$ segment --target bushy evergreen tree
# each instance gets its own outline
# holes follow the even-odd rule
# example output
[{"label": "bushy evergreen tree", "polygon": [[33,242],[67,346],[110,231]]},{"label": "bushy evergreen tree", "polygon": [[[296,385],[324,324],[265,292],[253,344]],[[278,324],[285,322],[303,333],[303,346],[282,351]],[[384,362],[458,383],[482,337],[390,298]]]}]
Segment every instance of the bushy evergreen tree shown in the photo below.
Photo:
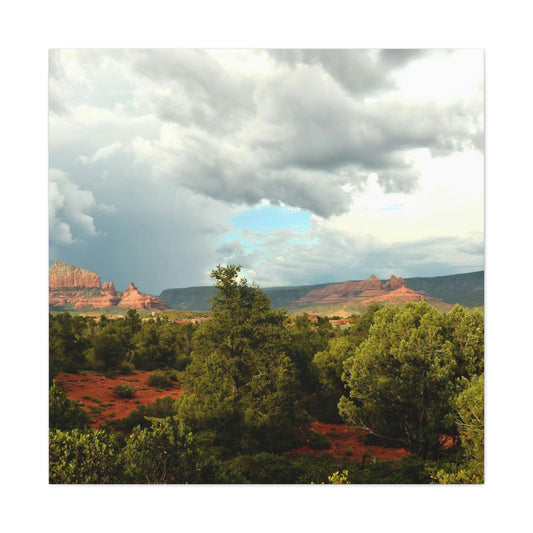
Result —
[{"label": "bushy evergreen tree", "polygon": [[212,300],[213,320],[202,324],[197,333],[191,363],[187,370],[189,377],[185,384],[188,391],[194,393],[195,412],[202,414],[196,422],[201,426],[214,432],[216,444],[229,451],[246,450],[262,450],[275,451],[285,449],[296,444],[300,426],[307,421],[306,413],[302,411],[300,390],[294,365],[283,349],[283,341],[287,320],[285,311],[270,309],[270,299],[255,286],[250,286],[245,279],[239,277],[240,267],[231,265],[226,267],[219,266],[212,273],[217,291]]},{"label": "bushy evergreen tree", "polygon": [[456,308],[448,317],[426,303],[407,303],[402,307],[385,308],[377,312],[367,340],[362,343],[345,363],[345,381],[350,390],[349,397],[344,396],[339,403],[339,409],[347,422],[405,447],[423,458],[440,449],[442,434],[454,435],[457,431],[452,401],[463,386],[461,377],[470,377],[482,371],[483,357],[483,334],[482,315],[477,311],[466,311]]}]

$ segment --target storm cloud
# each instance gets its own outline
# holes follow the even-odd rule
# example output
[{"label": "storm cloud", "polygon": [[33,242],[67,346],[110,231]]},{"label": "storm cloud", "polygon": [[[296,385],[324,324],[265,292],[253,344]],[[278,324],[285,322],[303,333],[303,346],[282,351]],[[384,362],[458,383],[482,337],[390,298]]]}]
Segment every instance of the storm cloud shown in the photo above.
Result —
[{"label": "storm cloud", "polygon": [[[347,254],[346,269],[366,266],[362,260],[392,262],[400,251],[367,228],[337,233],[338,227],[314,225],[303,240],[286,230],[256,237],[248,247],[242,234],[232,241],[229,219],[234,212],[263,203],[302,210],[325,222],[353,215],[358,198],[366,198],[371,183],[389,197],[416,197],[427,181],[420,164],[420,153],[435,160],[445,160],[460,153],[483,153],[483,82],[465,92],[417,94],[407,75],[420,64],[446,69],[460,52],[445,50],[201,50],[142,49],[88,50],[51,50],[49,68],[50,185],[49,190],[51,261],[57,257],[91,268],[119,285],[132,279],[154,293],[168,287],[201,284],[217,261],[241,262],[262,283],[298,282],[298,273],[313,282],[333,274],[320,264],[337,254]],[[479,250],[482,239],[461,241],[461,250]],[[435,255],[436,249],[421,244],[419,249]],[[456,259],[467,269],[466,254]],[[416,262],[415,244],[408,256]],[[449,187],[447,176],[442,176],[442,187]],[[436,231],[435,238],[444,239],[443,231]]]},{"label": "storm cloud", "polygon": [[406,158],[408,151],[425,148],[440,156],[471,147],[481,149],[482,125],[477,118],[482,110],[482,101],[408,102],[395,92],[391,76],[395,69],[424,52],[398,51],[336,51],[254,52],[266,66],[259,77],[247,72],[237,60],[224,70],[216,58],[203,51],[145,51],[133,61],[132,68],[142,74],[148,86],[141,90],[163,123],[159,138],[151,139],[150,150],[141,155],[156,175],[215,199],[236,204],[253,205],[262,199],[308,210],[325,217],[347,211],[352,199],[342,186],[348,185],[363,189],[370,173],[376,173],[386,192],[413,192],[420,176]]}]

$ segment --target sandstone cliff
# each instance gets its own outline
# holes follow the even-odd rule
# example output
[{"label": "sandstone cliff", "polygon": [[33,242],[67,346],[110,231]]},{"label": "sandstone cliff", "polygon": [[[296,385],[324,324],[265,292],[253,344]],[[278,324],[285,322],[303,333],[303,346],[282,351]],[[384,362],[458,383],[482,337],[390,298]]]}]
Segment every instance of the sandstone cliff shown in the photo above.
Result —
[{"label": "sandstone cliff", "polygon": [[101,281],[99,275],[95,273],[77,266],[75,267],[65,263],[59,259],[49,268],[49,286],[51,289],[66,288],[93,287],[100,287]]},{"label": "sandstone cliff", "polygon": [[55,310],[61,310],[91,308],[108,308],[113,307],[160,310],[168,309],[168,305],[163,301],[149,294],[141,293],[132,282],[128,290],[122,292],[116,291],[113,281],[101,283],[100,276],[79,266],[74,267],[58,260],[49,269],[49,308]]}]

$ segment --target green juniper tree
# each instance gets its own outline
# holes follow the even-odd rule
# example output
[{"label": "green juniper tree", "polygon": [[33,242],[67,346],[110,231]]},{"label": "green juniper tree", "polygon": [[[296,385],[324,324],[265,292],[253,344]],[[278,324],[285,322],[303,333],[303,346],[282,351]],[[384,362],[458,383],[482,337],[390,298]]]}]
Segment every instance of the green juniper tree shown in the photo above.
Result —
[{"label": "green juniper tree", "polygon": [[344,379],[349,389],[349,397],[343,396],[339,404],[340,412],[347,422],[404,447],[422,457],[427,457],[441,448],[440,438],[442,434],[453,435],[458,433],[453,408],[453,399],[464,386],[462,380],[482,371],[483,359],[483,325],[482,314],[478,311],[466,311],[458,307],[447,316],[423,302],[406,304],[402,307],[385,308],[376,313],[368,338],[356,349],[354,354],[346,361]]},{"label": "green juniper tree", "polygon": [[219,266],[211,272],[217,291],[212,300],[213,320],[205,323],[198,329],[191,363],[187,369],[186,389],[194,394],[194,399],[183,400],[183,405],[188,405],[196,414],[196,425],[212,432],[217,445],[226,451],[257,450],[278,451],[296,445],[300,427],[307,421],[306,413],[301,409],[298,383],[295,376],[295,367],[282,348],[287,320],[285,311],[270,309],[270,299],[256,287],[248,285],[247,281],[239,277],[240,267],[231,265],[226,267]]}]

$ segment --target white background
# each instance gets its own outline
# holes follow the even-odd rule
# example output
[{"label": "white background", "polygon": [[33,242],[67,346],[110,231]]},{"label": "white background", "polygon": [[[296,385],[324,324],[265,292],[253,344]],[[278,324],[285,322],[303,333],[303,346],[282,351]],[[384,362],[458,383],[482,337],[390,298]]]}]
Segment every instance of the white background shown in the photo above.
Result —
[{"label": "white background", "polygon": [[[496,530],[523,530],[529,519],[531,460],[529,448],[532,441],[530,420],[531,344],[525,338],[531,329],[529,316],[531,223],[531,141],[530,18],[520,1],[491,4],[478,1],[375,1],[362,6],[352,2],[223,1],[186,3],[94,0],[88,3],[51,1],[7,3],[2,10],[1,56],[2,134],[2,208],[2,370],[2,447],[3,521],[10,532],[47,528],[57,531],[146,531],[166,527],[176,530],[201,531],[480,531],[489,525]],[[48,486],[47,457],[47,275],[48,271],[47,154],[47,49],[68,47],[321,48],[484,48],[486,69],[486,419],[486,484],[482,486],[348,486],[78,487]]]}]

